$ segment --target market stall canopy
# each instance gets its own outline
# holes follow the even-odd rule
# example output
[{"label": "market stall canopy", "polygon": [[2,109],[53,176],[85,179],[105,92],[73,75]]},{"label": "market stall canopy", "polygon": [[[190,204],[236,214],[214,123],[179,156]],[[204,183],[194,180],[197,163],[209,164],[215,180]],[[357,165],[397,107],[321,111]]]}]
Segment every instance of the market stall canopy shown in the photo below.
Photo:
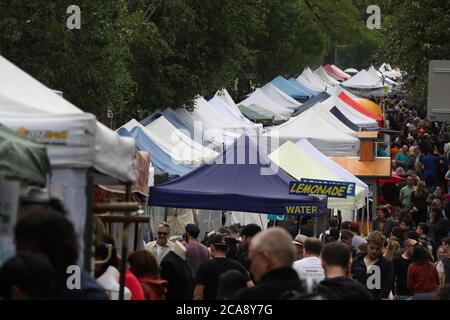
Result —
[{"label": "market stall canopy", "polygon": [[[332,172],[313,157],[320,153],[316,148],[316,153],[310,155],[292,142],[288,141],[281,146],[269,155],[269,158],[282,169],[298,180],[305,179],[325,180],[354,183],[357,179],[354,176],[352,179],[339,177]],[[345,198],[336,198],[328,197],[327,207],[330,209],[349,210],[353,210],[361,208],[365,206],[365,189],[357,185],[356,184],[355,196],[349,196]]]},{"label": "market stall canopy", "polygon": [[[239,106],[240,111],[249,119],[254,122],[259,124],[268,125],[272,124],[275,118],[275,114],[274,114],[269,111],[264,109],[260,110],[260,113],[254,110],[262,108],[260,108],[254,105],[246,106],[241,105],[243,106]],[[286,121],[285,118],[280,117],[278,121],[282,122]],[[267,113],[268,114],[272,114],[272,116],[267,115]],[[263,115],[262,113],[265,113],[266,115]]]},{"label": "market stall canopy", "polygon": [[339,81],[343,81],[347,80],[352,77],[351,76],[343,71],[339,68],[338,67],[333,65],[328,64],[323,67],[327,73],[335,79]]},{"label": "market stall canopy", "polygon": [[320,79],[309,67],[304,69],[302,73],[297,79],[302,78],[313,85],[318,88],[322,91],[327,91],[327,88],[331,86]]},{"label": "market stall canopy", "polygon": [[358,103],[352,98],[344,92],[340,92],[342,93],[339,93],[338,98],[345,102],[346,104],[350,106],[355,110],[368,117],[378,122],[379,127],[383,127],[383,120],[381,117],[374,114],[370,112]]},{"label": "market stall canopy", "polygon": [[347,118],[336,108],[335,109],[331,108],[331,109],[327,106],[321,103],[317,103],[313,108],[322,118],[326,120],[341,131],[354,137],[358,137],[360,129],[357,125],[352,122]]},{"label": "market stall canopy", "polygon": [[381,117],[382,113],[382,111],[381,107],[374,102],[368,99],[360,98],[358,98],[352,99],[363,107],[368,111],[376,115]]},{"label": "market stall canopy", "polygon": [[322,153],[316,148],[308,141],[305,139],[297,141],[296,145],[302,150],[309,155],[316,161],[320,163],[338,177],[344,181],[347,181],[355,183],[358,186],[364,189],[367,197],[369,194],[369,186],[354,175],[350,172],[342,167],[338,164]]},{"label": "market stall canopy", "polygon": [[271,99],[276,102],[280,105],[286,108],[297,110],[301,105],[301,103],[300,103],[286,94],[271,83],[267,83],[267,84],[260,88],[263,93]]},{"label": "market stall canopy", "polygon": [[136,140],[136,144],[139,150],[146,151],[150,154],[150,159],[152,163],[155,168],[157,173],[167,172],[172,178],[185,175],[195,169],[194,168],[183,165],[179,163],[175,163],[171,156],[159,147],[156,142],[153,141],[144,130],[142,127],[134,127],[130,132],[125,128],[121,128],[117,130],[117,133],[125,137],[131,137]]},{"label": "market stall canopy", "polygon": [[322,66],[319,67],[319,68],[314,71],[314,74],[322,80],[322,81],[331,86],[338,86],[339,84],[339,82],[330,76],[328,74]]},{"label": "market stall canopy", "polygon": [[19,130],[26,135],[36,141],[47,145],[47,151],[52,167],[63,168],[80,168],[93,167],[98,171],[108,176],[124,182],[131,182],[135,180],[136,147],[133,139],[123,138],[96,120],[94,116],[84,112],[20,69],[4,58],[0,56],[0,119],[4,125],[14,130]]},{"label": "market stall canopy", "polygon": [[294,110],[283,107],[276,102],[271,99],[266,95],[265,95],[261,89],[257,88],[249,97],[238,104],[238,105],[242,105],[246,106],[255,105],[272,112],[278,114],[284,118],[288,120],[293,111]]},{"label": "market stall canopy", "polygon": [[359,151],[359,140],[356,138],[341,131],[322,117],[312,108],[294,118],[291,118],[288,122],[272,128],[263,136],[269,137],[273,140],[278,139],[279,143],[282,144],[287,141],[295,142],[301,139],[307,139],[318,149],[327,156],[339,155],[344,156],[356,156]]},{"label": "market stall canopy", "polygon": [[163,115],[146,126],[144,127],[134,119],[121,126],[129,131],[136,127],[139,127],[147,133],[158,146],[168,154],[169,154],[174,161],[190,167],[195,167],[216,157],[219,154],[213,150],[203,146],[177,130]]},{"label": "market stall canopy", "polygon": [[386,76],[384,75],[379,71],[374,68],[373,65],[369,67],[368,72],[373,76],[379,78],[382,82],[386,83],[389,87],[394,89],[395,88],[398,86],[398,83],[392,80]]},{"label": "market stall canopy", "polygon": [[359,71],[357,69],[353,68],[349,68],[343,71],[346,73],[352,75],[357,74]]},{"label": "market stall canopy", "polygon": [[[195,103],[196,109],[191,113],[184,108],[177,108],[174,112],[176,113],[177,117],[183,124],[186,127],[192,132],[192,136],[195,137],[199,135],[202,137],[202,141],[208,141],[218,148],[222,148],[225,145],[230,145],[241,135],[245,128],[239,127],[241,128],[229,127],[234,125],[220,120],[222,117],[219,112],[215,110],[213,106],[209,105],[207,101],[202,98],[198,98]],[[202,105],[206,108],[201,107],[197,109],[197,107]],[[202,112],[202,110],[206,110],[206,112]]]},{"label": "market stall canopy", "polygon": [[244,128],[248,129],[255,128],[253,129],[260,127],[260,126],[252,122],[248,119],[242,114],[236,106],[237,111],[239,111],[239,114],[220,97],[216,95],[211,99],[208,102],[227,118],[233,119],[233,121],[237,121],[242,124]]},{"label": "market stall canopy", "polygon": [[293,87],[303,91],[307,93],[310,97],[310,98],[316,96],[321,91],[317,91],[309,89],[308,87],[303,85],[298,81],[294,78],[289,78],[288,81]]},{"label": "market stall canopy", "polygon": [[296,82],[297,81],[305,87],[311,89],[309,90],[313,90],[315,92],[323,92],[324,89],[325,88],[320,85],[314,84],[304,77],[303,74],[296,78]]},{"label": "market stall canopy", "polygon": [[321,92],[321,93],[314,97],[310,99],[304,103],[302,105],[297,111],[292,114],[292,117],[298,116],[299,115],[305,111],[312,107],[316,104],[320,102],[322,102],[328,99],[331,96],[326,92]]},{"label": "market stall canopy", "polygon": [[280,76],[277,77],[271,81],[272,84],[285,93],[291,97],[291,98],[302,101],[305,101],[311,97],[312,97],[312,95],[298,87],[293,87],[284,77]]},{"label": "market stall canopy", "polygon": [[361,70],[360,72],[348,80],[343,82],[342,85],[343,86],[351,91],[356,94],[362,96],[368,96],[372,95],[379,96],[385,95],[388,91],[388,86],[383,84],[382,80],[378,77],[365,70]]},{"label": "market stall canopy", "polygon": [[276,214],[284,214],[286,205],[320,205],[323,209],[326,205],[325,199],[314,197],[289,194],[289,185],[293,178],[269,160],[268,156],[261,152],[253,141],[247,136],[243,135],[212,162],[204,165],[187,175],[167,183],[150,188],[149,205],[168,207],[239,211]]},{"label": "market stall canopy", "polygon": [[371,129],[375,130],[378,129],[378,123],[373,119],[368,117],[356,110],[336,96],[330,97],[321,104],[325,105],[331,112],[336,112],[336,110],[343,114],[349,121],[354,124],[361,128],[367,129]]},{"label": "market stall canopy", "polygon": [[27,184],[45,187],[47,180],[47,176],[50,171],[50,165],[45,146],[35,142],[22,136],[16,132],[0,124],[0,178],[10,180],[18,180]]}]

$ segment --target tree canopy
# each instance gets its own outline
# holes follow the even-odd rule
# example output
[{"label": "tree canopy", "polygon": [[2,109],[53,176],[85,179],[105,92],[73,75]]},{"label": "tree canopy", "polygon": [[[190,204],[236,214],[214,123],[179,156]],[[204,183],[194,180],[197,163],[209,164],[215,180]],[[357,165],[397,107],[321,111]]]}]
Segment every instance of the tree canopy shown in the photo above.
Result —
[{"label": "tree canopy", "polygon": [[109,0],[78,0],[77,4],[81,10],[81,30],[69,30],[66,25],[68,1],[5,0],[0,3],[0,53],[49,87],[62,91],[67,99],[85,111],[93,113],[101,120],[105,120],[107,108],[112,109],[119,124],[132,117],[141,118],[156,108],[186,106],[189,110],[196,95],[212,95],[219,87],[233,89],[238,85],[245,87],[248,80],[264,83],[279,75],[291,76],[300,73],[304,67],[334,62],[334,43],[338,44],[338,61],[341,66],[361,66],[368,62],[379,41],[378,34],[365,28],[366,0],[239,0]]}]

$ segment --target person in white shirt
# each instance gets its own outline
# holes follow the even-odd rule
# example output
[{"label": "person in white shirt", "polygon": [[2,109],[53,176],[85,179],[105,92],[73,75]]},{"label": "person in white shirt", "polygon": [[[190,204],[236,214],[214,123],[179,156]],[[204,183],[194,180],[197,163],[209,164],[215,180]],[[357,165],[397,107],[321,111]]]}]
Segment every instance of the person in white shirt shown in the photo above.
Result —
[{"label": "person in white shirt", "polygon": [[322,244],[320,240],[316,238],[308,238],[304,243],[303,259],[294,262],[293,267],[298,274],[301,280],[306,280],[310,277],[317,284],[325,278],[324,272],[320,256],[322,248]]},{"label": "person in white shirt", "polygon": [[145,245],[145,249],[151,252],[156,256],[158,264],[159,265],[165,256],[174,248],[175,244],[168,240],[170,235],[170,226],[166,223],[162,223],[157,227],[158,236],[157,240],[150,242]]}]

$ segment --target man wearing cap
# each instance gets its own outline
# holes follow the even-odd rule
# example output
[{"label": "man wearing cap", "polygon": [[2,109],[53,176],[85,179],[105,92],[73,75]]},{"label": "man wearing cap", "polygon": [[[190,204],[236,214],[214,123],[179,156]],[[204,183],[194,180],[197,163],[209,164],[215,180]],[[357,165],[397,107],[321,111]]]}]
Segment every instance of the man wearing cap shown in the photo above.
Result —
[{"label": "man wearing cap", "polygon": [[418,242],[412,239],[407,239],[404,244],[405,252],[401,256],[394,258],[393,262],[394,268],[394,288],[393,292],[395,299],[401,300],[405,300],[412,296],[410,292],[407,285],[407,272],[414,252],[414,248]]},{"label": "man wearing cap", "polygon": [[303,255],[304,245],[305,241],[309,238],[307,236],[300,234],[298,234],[292,242],[294,245],[296,249],[296,256],[295,261],[303,259]]},{"label": "man wearing cap", "polygon": [[230,270],[236,270],[242,273],[248,286],[252,285],[248,274],[244,267],[238,262],[226,257],[228,246],[225,241],[224,236],[220,234],[216,234],[211,236],[208,242],[210,247],[211,255],[213,259],[203,263],[199,267],[196,274],[196,284],[194,292],[194,300],[212,300],[216,299],[218,288],[220,275]]},{"label": "man wearing cap", "polygon": [[170,227],[167,223],[163,222],[158,226],[157,231],[158,236],[157,240],[150,242],[145,245],[145,249],[153,253],[157,258],[158,265],[160,265],[165,256],[172,250],[175,245],[173,242],[168,240],[170,235]]},{"label": "man wearing cap", "polygon": [[198,269],[201,264],[209,260],[209,252],[207,247],[202,244],[198,242],[198,236],[201,230],[194,224],[187,224],[185,229],[186,231],[186,238],[187,244],[185,245],[186,249],[186,261],[190,266],[192,270],[194,277]]}]

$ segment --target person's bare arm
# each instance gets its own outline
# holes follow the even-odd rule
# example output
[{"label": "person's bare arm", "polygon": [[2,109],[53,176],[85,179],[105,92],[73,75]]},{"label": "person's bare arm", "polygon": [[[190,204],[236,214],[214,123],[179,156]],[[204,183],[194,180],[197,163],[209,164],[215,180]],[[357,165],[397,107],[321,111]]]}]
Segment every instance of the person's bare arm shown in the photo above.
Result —
[{"label": "person's bare arm", "polygon": [[197,284],[195,287],[194,292],[194,300],[201,300],[203,296],[204,287],[205,286],[201,284]]}]

